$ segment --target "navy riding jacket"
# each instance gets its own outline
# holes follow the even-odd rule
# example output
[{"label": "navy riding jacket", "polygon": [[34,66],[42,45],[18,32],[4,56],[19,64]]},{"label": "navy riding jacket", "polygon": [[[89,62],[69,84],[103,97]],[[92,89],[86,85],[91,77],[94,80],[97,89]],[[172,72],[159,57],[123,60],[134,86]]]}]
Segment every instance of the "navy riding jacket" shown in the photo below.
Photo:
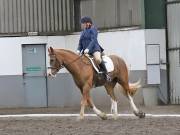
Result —
[{"label": "navy riding jacket", "polygon": [[79,41],[78,49],[80,52],[83,51],[83,54],[85,49],[89,49],[89,54],[93,55],[92,54],[97,51],[101,52],[105,51],[104,50],[99,44],[97,40],[97,36],[98,34],[97,29],[93,26],[90,28],[84,29],[81,33],[81,35]]}]

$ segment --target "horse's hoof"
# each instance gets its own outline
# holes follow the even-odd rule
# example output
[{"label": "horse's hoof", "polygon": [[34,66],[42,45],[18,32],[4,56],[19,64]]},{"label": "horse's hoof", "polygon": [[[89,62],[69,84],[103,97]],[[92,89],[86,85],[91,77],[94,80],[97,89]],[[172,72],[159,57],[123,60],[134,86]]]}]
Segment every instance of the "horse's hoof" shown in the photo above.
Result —
[{"label": "horse's hoof", "polygon": [[78,116],[76,120],[79,121],[85,120],[84,119],[84,117],[82,116]]},{"label": "horse's hoof", "polygon": [[117,114],[113,114],[112,118],[115,120],[119,119],[118,118],[118,115]]},{"label": "horse's hoof", "polygon": [[145,114],[146,115],[144,112],[140,111],[138,116],[140,117],[138,118],[145,118]]},{"label": "horse's hoof", "polygon": [[141,118],[145,118],[145,113],[141,111],[137,112],[133,112],[137,117]]},{"label": "horse's hoof", "polygon": [[107,115],[105,113],[101,113],[100,116],[101,119],[103,120],[107,120]]}]

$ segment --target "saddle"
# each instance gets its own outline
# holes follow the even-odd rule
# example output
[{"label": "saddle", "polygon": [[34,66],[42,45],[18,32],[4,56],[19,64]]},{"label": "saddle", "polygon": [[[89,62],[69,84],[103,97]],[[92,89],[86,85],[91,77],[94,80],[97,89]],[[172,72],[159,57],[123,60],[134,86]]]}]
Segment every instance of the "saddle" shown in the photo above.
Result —
[{"label": "saddle", "polygon": [[[114,69],[114,65],[111,59],[111,58],[106,55],[103,55],[102,57],[102,61],[103,61],[107,70],[107,73],[112,72]],[[99,74],[103,73],[102,72],[100,69],[99,65],[97,64],[92,56],[86,55],[86,56],[90,61],[95,71]]]},{"label": "saddle", "polygon": [[113,62],[110,57],[109,57],[105,55],[102,56],[102,60],[104,63],[105,68],[106,66],[106,74],[105,72],[101,70],[101,68],[95,61],[93,57],[89,55],[85,55],[89,60],[93,67],[95,71],[94,80],[93,78],[94,82],[94,87],[96,87],[104,85],[107,81],[111,82],[111,77],[107,74],[109,73],[113,71],[114,71],[114,66]]}]

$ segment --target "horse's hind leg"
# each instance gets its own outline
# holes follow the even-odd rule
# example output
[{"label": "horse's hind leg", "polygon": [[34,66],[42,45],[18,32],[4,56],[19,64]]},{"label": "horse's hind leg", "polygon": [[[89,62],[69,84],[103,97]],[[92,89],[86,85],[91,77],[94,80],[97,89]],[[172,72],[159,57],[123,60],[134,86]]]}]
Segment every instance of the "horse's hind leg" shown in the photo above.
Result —
[{"label": "horse's hind leg", "polygon": [[137,108],[131,95],[130,96],[131,90],[128,83],[122,83],[121,86],[125,89],[123,90],[127,90],[125,92],[130,104],[132,109],[133,109],[133,113],[140,118],[144,118],[145,117],[145,113],[141,111]]},{"label": "horse's hind leg", "polygon": [[112,82],[113,83],[109,83],[105,85],[106,90],[107,92],[111,98],[111,113],[113,113],[113,118],[116,120],[118,116],[117,101],[117,100],[114,93],[114,88],[116,83]]},{"label": "horse's hind leg", "polygon": [[133,110],[133,113],[140,118],[144,118],[145,117],[145,113],[139,110],[136,106],[133,100],[133,99],[129,93],[127,95],[131,106]]}]

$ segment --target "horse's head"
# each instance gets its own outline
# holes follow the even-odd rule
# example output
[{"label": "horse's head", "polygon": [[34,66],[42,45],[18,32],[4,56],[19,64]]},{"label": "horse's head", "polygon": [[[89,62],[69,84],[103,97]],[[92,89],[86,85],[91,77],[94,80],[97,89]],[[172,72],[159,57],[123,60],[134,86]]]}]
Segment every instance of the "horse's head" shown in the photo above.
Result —
[{"label": "horse's head", "polygon": [[63,63],[63,62],[59,60],[58,60],[56,55],[57,55],[52,47],[48,48],[48,49],[50,60],[50,68],[49,66],[50,69],[48,75],[49,76],[55,77],[57,73],[60,69],[61,67],[62,69]]}]

